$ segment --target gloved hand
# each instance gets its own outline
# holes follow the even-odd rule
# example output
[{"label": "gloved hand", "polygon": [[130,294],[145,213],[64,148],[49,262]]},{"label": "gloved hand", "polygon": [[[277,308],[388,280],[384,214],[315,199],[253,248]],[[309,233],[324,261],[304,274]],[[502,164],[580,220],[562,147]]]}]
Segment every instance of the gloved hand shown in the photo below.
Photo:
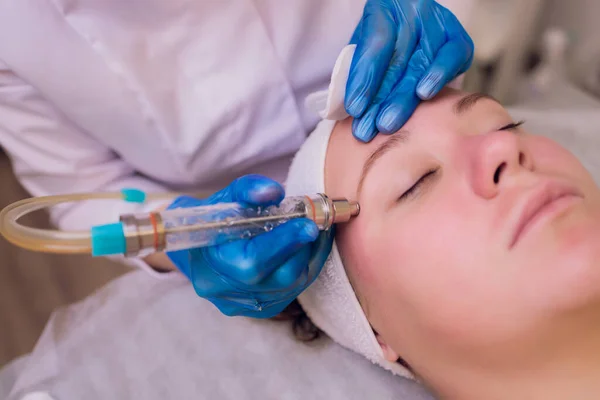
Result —
[{"label": "gloved hand", "polygon": [[[309,219],[294,219],[275,228],[271,231],[252,238],[204,248],[167,252],[168,257],[191,281],[198,295],[211,301],[223,314],[231,316],[238,315],[260,318],[269,318],[278,314],[315,280],[322,268],[331,250],[334,234],[331,230],[320,233],[315,223]],[[167,209],[182,208],[226,202],[238,202],[255,206],[267,206],[278,204],[284,197],[284,190],[279,184],[265,177],[257,175],[247,175],[234,181],[227,187],[204,201],[185,196],[177,198]]]},{"label": "gloved hand", "polygon": [[471,67],[474,51],[473,42],[455,16],[448,10],[432,0],[367,0],[362,17],[350,41],[357,46],[350,70],[345,99],[345,109],[353,118],[353,134],[357,139],[367,142],[373,139],[378,132],[393,133],[400,129],[412,114],[421,100],[431,99],[448,83]]}]

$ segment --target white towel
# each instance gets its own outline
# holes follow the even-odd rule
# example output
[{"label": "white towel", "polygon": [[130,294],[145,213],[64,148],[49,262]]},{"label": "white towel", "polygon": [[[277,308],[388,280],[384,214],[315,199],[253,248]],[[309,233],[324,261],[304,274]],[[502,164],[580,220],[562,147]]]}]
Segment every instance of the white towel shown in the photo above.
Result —
[{"label": "white towel", "polygon": [[[388,361],[384,358],[382,350],[353,290],[347,276],[335,242],[331,252],[319,276],[312,285],[301,294],[298,299],[307,314],[315,324],[337,343],[364,356],[371,361],[399,375],[414,379],[413,375],[398,363]],[[325,157],[330,135],[336,122],[328,119],[320,122],[296,155],[290,168],[286,185],[286,195],[290,196],[317,193],[325,193],[324,173]]]},{"label": "white towel", "polygon": [[[371,361],[398,375],[413,379],[413,375],[398,363],[387,361],[371,327],[361,307],[347,276],[335,242],[331,252],[320,275],[310,287],[299,296],[298,300],[312,321],[330,337],[339,344],[364,356]],[[333,72],[329,92],[320,92],[307,99],[307,106],[326,119],[320,122],[296,155],[291,165],[286,184],[286,195],[291,196],[318,193],[325,193],[325,158],[330,136],[337,121],[347,117],[343,104],[348,71],[355,46],[348,46],[341,52]]]}]

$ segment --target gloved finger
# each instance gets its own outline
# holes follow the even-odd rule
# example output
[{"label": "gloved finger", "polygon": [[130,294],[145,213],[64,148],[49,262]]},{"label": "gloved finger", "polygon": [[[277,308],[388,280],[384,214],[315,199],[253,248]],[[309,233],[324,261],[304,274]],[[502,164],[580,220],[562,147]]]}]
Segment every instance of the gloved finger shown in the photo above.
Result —
[{"label": "gloved finger", "polygon": [[167,208],[167,210],[182,208],[187,208],[194,207],[207,204],[207,199],[199,199],[188,195],[184,195],[176,198]]},{"label": "gloved finger", "polygon": [[390,12],[386,11],[386,6],[376,2],[368,2],[365,6],[360,34],[356,35],[357,45],[350,69],[348,81],[346,86],[345,107],[348,114],[355,118],[360,118],[374,98],[381,84],[383,77],[392,57],[397,36],[395,23]]},{"label": "gloved finger", "polygon": [[295,298],[290,298],[283,300],[271,301],[261,304],[257,309],[244,308],[238,309],[235,315],[248,317],[260,319],[267,319],[272,318],[276,316],[282,312]]},{"label": "gloved finger", "polygon": [[363,19],[361,18],[353,33],[353,34],[349,42],[349,44],[357,44],[360,37],[361,37],[362,33],[363,23]]},{"label": "gloved finger", "polygon": [[[421,10],[420,20],[425,21],[434,28],[421,27],[421,22],[414,22],[414,18],[402,18],[397,21],[399,31],[395,46],[395,50],[380,87],[368,110],[358,121],[353,123],[353,134],[357,139],[368,142],[379,132],[389,134],[396,131],[380,130],[376,120],[382,108],[380,104],[389,98],[395,88],[407,72],[407,66],[412,58],[419,38],[419,50],[428,60],[432,60],[447,38],[443,29],[441,12],[435,8],[428,7]],[[412,108],[407,106],[410,115],[416,106]],[[413,20],[413,25],[409,22]]]},{"label": "gloved finger", "polygon": [[181,272],[189,279],[191,280],[191,267],[190,252],[187,250],[180,250],[176,251],[165,252],[167,256],[170,260],[177,268]]},{"label": "gloved finger", "polygon": [[[262,307],[263,301],[259,301],[258,295],[262,292],[260,285],[246,285],[237,281],[233,281],[228,277],[219,274],[206,265],[200,263],[196,263],[192,271],[191,278],[192,283],[197,295],[210,300],[214,304],[221,308],[228,305],[234,308],[242,308],[252,310],[257,310]],[[284,295],[278,293],[278,296],[270,296],[280,298]],[[261,293],[269,293],[265,291]]]},{"label": "gloved finger", "polygon": [[376,125],[376,119],[380,109],[380,103],[376,103],[370,105],[366,113],[360,118],[354,119],[352,122],[352,133],[355,138],[365,143],[369,142],[377,135],[378,131]]},{"label": "gloved finger", "polygon": [[393,54],[382,79],[382,81],[372,101],[374,103],[380,103],[387,98],[396,84],[401,78],[405,72],[408,63],[417,45],[417,39],[420,34],[417,26],[413,26],[404,19],[398,20],[396,43],[395,41]]},{"label": "gloved finger", "polygon": [[280,313],[317,278],[331,251],[335,232],[335,226],[329,230],[321,233],[315,242],[310,245],[310,260],[305,260],[298,259],[297,267],[304,265],[304,268],[297,268],[303,271],[297,281],[290,288],[277,291],[232,293],[230,292],[225,295],[221,294],[217,297],[209,297],[210,301],[214,304],[225,314],[231,316],[237,315],[258,318],[271,318]]},{"label": "gloved finger", "polygon": [[[313,283],[321,272],[332,249],[335,232],[335,225],[329,230],[321,233],[315,242],[311,244],[311,257],[308,263],[308,268],[304,269],[302,274],[294,284],[290,290],[283,290],[284,296],[272,299],[268,297],[261,303],[263,312],[265,312],[269,315],[274,316],[279,313]],[[258,294],[259,298],[268,294]]]},{"label": "gloved finger", "polygon": [[294,254],[283,264],[275,269],[265,280],[260,283],[259,289],[261,293],[266,292],[274,292],[289,291],[294,288],[305,287],[308,273],[309,263],[311,255],[311,246],[307,245],[299,250]]},{"label": "gloved finger", "polygon": [[442,11],[442,16],[444,25],[446,28],[447,41],[461,40],[465,42],[466,47],[464,51],[463,57],[466,61],[459,73],[464,73],[470,66],[474,57],[474,44],[472,39],[466,31],[456,16],[446,8],[439,6]]},{"label": "gloved finger", "polygon": [[[261,288],[278,290],[282,292],[289,292],[294,298],[307,288],[316,278],[319,274],[331,252],[332,247],[335,234],[335,225],[328,230],[321,232],[316,240],[308,246],[303,247],[300,251],[293,256],[286,265],[289,270],[284,272],[285,268],[278,268],[261,284]],[[286,276],[276,275],[281,272]],[[298,277],[293,282],[294,276]],[[308,253],[303,254],[304,250]],[[287,282],[291,283],[286,286]]]},{"label": "gloved finger", "polygon": [[429,61],[422,49],[419,48],[413,53],[406,72],[403,78],[396,86],[388,98],[382,105],[376,124],[378,131],[385,133],[392,133],[396,132],[403,126],[413,113],[420,101],[416,93],[417,84],[429,66]]},{"label": "gloved finger", "polygon": [[381,84],[372,102],[365,113],[359,118],[355,118],[352,125],[353,136],[357,139],[363,142],[370,142],[377,134],[376,119],[379,113],[381,102],[387,98],[397,83],[405,72],[410,56],[413,52],[416,45],[416,39],[417,35],[407,21],[400,21],[399,33],[396,40],[395,49],[390,63],[385,73]]},{"label": "gloved finger", "polygon": [[227,277],[221,275],[211,267],[207,260],[206,254],[209,248],[199,248],[184,251],[188,254],[189,278],[196,292],[200,297],[210,299],[218,299],[225,293],[232,296],[239,295],[243,298],[244,292],[232,286]]},{"label": "gloved finger", "polygon": [[[302,288],[302,291],[312,284],[321,272],[332,250],[336,230],[336,226],[334,224],[329,230],[321,232],[316,241],[311,244],[311,258],[309,264],[306,286]],[[302,292],[298,292],[296,296],[300,294]]]},{"label": "gloved finger", "polygon": [[474,47],[473,42],[458,20],[451,12],[440,6],[444,25],[447,31],[448,40],[436,54],[430,67],[417,86],[417,93],[420,98],[424,100],[432,99],[444,86],[461,74],[468,70],[472,62],[474,55]]},{"label": "gloved finger", "polygon": [[285,197],[285,192],[281,185],[275,181],[269,178],[259,175],[254,174],[241,177],[235,180],[225,188],[217,192],[209,199],[208,204],[214,204],[222,202],[238,202],[256,206],[266,206],[278,204]]},{"label": "gloved finger", "polygon": [[180,208],[187,208],[224,202],[240,202],[251,205],[267,206],[279,203],[284,198],[285,194],[284,190],[280,184],[273,180],[260,175],[246,175],[235,180],[225,188],[205,199],[199,199],[191,196],[185,195],[177,197],[167,208],[168,210]]},{"label": "gloved finger", "polygon": [[262,309],[262,307],[258,301],[251,299],[223,297],[209,297],[208,300],[219,309],[220,312],[227,316],[237,316],[260,317]]},{"label": "gloved finger", "polygon": [[448,42],[440,49],[436,58],[416,87],[416,92],[420,99],[427,100],[433,98],[445,86],[457,76],[467,61],[462,57],[456,57],[464,52],[466,45],[461,39]]},{"label": "gloved finger", "polygon": [[220,297],[208,298],[209,301],[219,309],[219,311],[228,316],[241,316],[264,319],[272,318],[281,313],[295,298],[295,296],[288,296],[271,300],[262,301],[257,298],[235,298],[224,296],[226,297]]},{"label": "gloved finger", "polygon": [[243,309],[241,309],[239,305],[228,300],[224,300],[215,296],[214,298],[207,298],[219,311],[221,313],[225,315],[230,317],[243,315]]},{"label": "gloved finger", "polygon": [[447,28],[445,25],[444,20],[443,8],[437,5],[433,7],[426,7],[420,11],[421,34],[418,46],[430,62],[435,59],[436,56],[441,47],[448,41]]},{"label": "gloved finger", "polygon": [[226,275],[221,273],[222,268],[216,269],[210,261],[209,248],[204,249],[193,249],[188,252],[190,260],[190,279],[196,292],[200,297],[210,299],[220,299],[219,302],[225,299],[229,303],[235,304],[239,307],[253,308],[257,303],[253,295],[259,292],[259,287],[255,284],[249,285],[233,279]]},{"label": "gloved finger", "polygon": [[272,318],[284,311],[284,309],[296,298],[292,298],[285,301],[279,301],[271,303],[263,307],[261,314],[257,318],[267,319]]},{"label": "gloved finger", "polygon": [[277,227],[271,231],[257,236],[248,240],[237,241],[204,249],[207,260],[214,269],[219,268],[216,272],[242,284],[251,285],[256,285],[276,268],[283,263],[303,246],[315,240],[320,232],[314,222],[308,219],[302,218],[289,221]]}]

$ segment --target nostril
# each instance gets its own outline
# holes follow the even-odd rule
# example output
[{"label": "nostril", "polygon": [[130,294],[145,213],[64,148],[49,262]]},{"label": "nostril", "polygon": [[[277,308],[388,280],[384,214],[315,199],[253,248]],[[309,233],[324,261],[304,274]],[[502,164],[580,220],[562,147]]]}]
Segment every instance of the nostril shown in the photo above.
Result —
[{"label": "nostril", "polygon": [[506,163],[504,162],[498,166],[494,174],[494,183],[497,184],[499,183],[500,176],[505,168],[506,167]]},{"label": "nostril", "polygon": [[520,152],[519,155],[519,165],[524,166],[525,166],[526,160],[525,154],[522,152]]}]

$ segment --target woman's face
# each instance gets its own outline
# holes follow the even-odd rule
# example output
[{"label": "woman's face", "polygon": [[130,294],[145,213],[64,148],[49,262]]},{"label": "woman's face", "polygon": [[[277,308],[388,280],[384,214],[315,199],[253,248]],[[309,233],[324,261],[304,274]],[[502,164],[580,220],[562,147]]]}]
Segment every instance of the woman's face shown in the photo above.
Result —
[{"label": "woman's face", "polygon": [[357,199],[361,207],[360,216],[345,226],[339,226],[336,240],[352,283],[368,317],[390,358],[400,355],[421,374],[436,363],[490,363],[510,365],[534,357],[547,357],[549,347],[558,353],[561,342],[592,320],[597,325],[600,300],[600,193],[592,178],[574,156],[551,140],[527,133],[527,124],[516,127],[506,110],[492,99],[447,89],[433,100],[422,104],[401,131],[391,136],[380,135],[368,145],[352,139],[349,119],[337,125],[329,145],[326,166],[326,188],[329,195]]}]

